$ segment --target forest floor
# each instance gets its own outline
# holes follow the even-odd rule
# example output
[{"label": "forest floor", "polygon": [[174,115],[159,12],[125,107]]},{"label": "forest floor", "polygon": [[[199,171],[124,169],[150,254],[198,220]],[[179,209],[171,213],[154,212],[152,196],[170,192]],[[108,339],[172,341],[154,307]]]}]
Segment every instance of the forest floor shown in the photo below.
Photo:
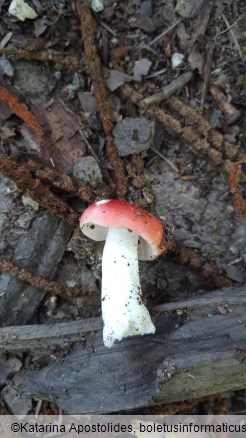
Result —
[{"label": "forest floor", "polygon": [[[102,244],[90,241],[78,230],[79,216],[89,204],[99,199],[118,198],[145,208],[164,222],[170,239],[169,251],[153,262],[140,262],[140,273],[142,289],[149,307],[190,297],[226,287],[244,286],[246,282],[246,165],[246,130],[245,113],[246,91],[246,8],[244,0],[188,0],[121,0],[93,1],[91,9],[85,0],[28,0],[19,16],[9,0],[0,0],[0,268],[0,326],[56,323],[101,315],[100,294]],[[17,388],[25,369],[44,365],[38,355],[6,352],[0,358],[0,373],[2,413],[57,412],[57,403],[44,401],[40,403],[18,393]],[[243,390],[173,406],[173,412],[214,413],[216,405],[231,412],[246,412],[246,394]]]}]

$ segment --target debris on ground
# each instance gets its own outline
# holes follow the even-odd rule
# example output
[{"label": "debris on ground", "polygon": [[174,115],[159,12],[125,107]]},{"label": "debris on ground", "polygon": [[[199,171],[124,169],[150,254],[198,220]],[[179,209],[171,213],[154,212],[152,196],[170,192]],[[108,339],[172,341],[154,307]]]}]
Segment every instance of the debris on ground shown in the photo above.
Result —
[{"label": "debris on ground", "polygon": [[[78,233],[79,216],[90,203],[107,198],[127,200],[157,215],[166,225],[169,246],[167,254],[151,264],[139,264],[144,296],[150,306],[188,299],[216,289],[244,287],[246,283],[246,229],[245,78],[246,38],[244,24],[246,19],[245,2],[191,0],[145,1],[78,0],[74,2],[39,0],[32,1],[14,0],[10,2],[0,1],[1,20],[0,27],[0,229],[0,318],[2,326],[57,323],[100,316],[100,297],[102,246],[100,242],[90,242]],[[37,403],[20,392],[23,374],[31,367],[34,374],[44,365],[42,357],[36,352],[0,357],[1,396],[7,411],[14,414],[29,414]],[[220,412],[246,410],[245,391],[240,392],[176,403],[165,408],[160,412],[198,411],[215,412],[216,402]],[[224,305],[217,305],[217,312],[224,319],[230,312]],[[45,402],[45,409],[56,409],[55,403]],[[53,361],[48,352],[45,358],[45,366]],[[245,354],[239,349],[238,356]]]}]

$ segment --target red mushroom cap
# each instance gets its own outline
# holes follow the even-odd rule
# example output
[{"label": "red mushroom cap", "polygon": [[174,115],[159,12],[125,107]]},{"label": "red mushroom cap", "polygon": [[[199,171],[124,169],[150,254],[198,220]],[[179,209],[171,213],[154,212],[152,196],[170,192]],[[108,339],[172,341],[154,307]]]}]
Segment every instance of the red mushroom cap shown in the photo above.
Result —
[{"label": "red mushroom cap", "polygon": [[138,258],[141,260],[151,260],[157,257],[166,250],[166,245],[165,228],[161,221],[156,218],[143,209],[122,201],[116,200],[105,200],[94,203],[85,210],[80,219],[80,228],[84,234],[94,240],[99,241],[106,240],[107,234],[109,228],[116,228],[127,229],[133,231],[139,235]]}]

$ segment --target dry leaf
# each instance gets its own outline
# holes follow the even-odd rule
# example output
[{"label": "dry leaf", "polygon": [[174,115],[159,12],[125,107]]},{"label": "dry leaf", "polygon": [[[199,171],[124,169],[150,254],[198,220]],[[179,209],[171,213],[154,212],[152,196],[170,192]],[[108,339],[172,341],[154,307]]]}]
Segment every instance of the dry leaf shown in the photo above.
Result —
[{"label": "dry leaf", "polygon": [[44,139],[40,145],[40,156],[53,164],[58,171],[66,173],[70,170],[77,158],[84,156],[86,150],[85,145],[79,133],[80,125],[80,120],[78,116],[70,111],[60,99],[56,98],[52,102],[48,108],[35,108],[34,112],[38,117],[44,128]]}]

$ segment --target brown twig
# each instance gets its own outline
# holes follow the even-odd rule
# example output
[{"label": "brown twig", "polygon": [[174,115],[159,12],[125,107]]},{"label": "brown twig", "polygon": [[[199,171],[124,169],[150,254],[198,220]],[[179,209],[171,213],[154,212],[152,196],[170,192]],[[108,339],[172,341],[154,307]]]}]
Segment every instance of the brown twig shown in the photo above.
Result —
[{"label": "brown twig", "polygon": [[202,93],[201,98],[199,111],[201,115],[202,115],[208,91],[210,81],[211,73],[212,57],[213,51],[213,47],[206,47],[206,58],[202,73],[203,81]]},{"label": "brown twig", "polygon": [[64,65],[70,69],[75,70],[83,67],[80,63],[79,57],[75,55],[62,54],[55,52],[51,49],[45,50],[39,50],[31,51],[22,49],[18,49],[18,50],[14,47],[7,47],[5,48],[0,48],[0,54],[4,54],[9,57],[16,60],[35,61],[46,62],[50,62]]},{"label": "brown twig", "polygon": [[0,161],[0,171],[5,175],[13,179],[17,186],[21,191],[27,195],[32,197],[36,201],[43,207],[51,212],[74,226],[78,226],[79,220],[79,214],[76,212],[67,204],[62,200],[51,193],[47,188],[43,187],[39,179],[34,177],[33,176],[31,171],[24,166],[19,164],[11,158],[1,156]]},{"label": "brown twig", "polygon": [[105,136],[106,136],[106,151],[110,162],[113,168],[117,185],[117,193],[119,198],[124,198],[128,190],[127,183],[127,179],[125,175],[125,171],[124,164],[115,146],[112,134],[114,127],[112,119],[112,109],[109,103],[107,91],[103,74],[101,61],[98,52],[96,42],[96,26],[89,6],[87,0],[78,0],[76,1],[78,15],[81,22],[81,30],[88,70],[93,84],[93,93],[96,99],[99,109],[100,118]]},{"label": "brown twig", "polygon": [[242,218],[246,219],[246,204],[239,187],[240,177],[240,175],[242,171],[242,165],[239,163],[235,163],[231,168],[231,170],[229,176],[229,186],[230,192],[234,194],[234,206],[235,210],[239,213]]},{"label": "brown twig", "polygon": [[236,123],[239,119],[241,115],[240,111],[237,110],[228,100],[222,89],[221,89],[217,86],[215,84],[211,84],[209,88],[211,94],[217,105],[224,115],[226,121],[228,125],[231,125]]},{"label": "brown twig", "polygon": [[79,287],[69,287],[65,289],[57,282],[48,280],[34,275],[24,269],[20,269],[11,262],[7,260],[0,256],[0,272],[4,272],[7,273],[21,281],[27,282],[28,284],[37,289],[45,291],[45,292],[54,296],[61,296],[71,298],[76,298],[86,296],[90,293],[82,291]]},{"label": "brown twig", "polygon": [[185,72],[175,79],[169,84],[163,87],[161,91],[158,93],[143,99],[143,104],[147,105],[148,106],[150,105],[159,103],[169,97],[177,91],[181,89],[191,80],[193,73],[191,72]]},{"label": "brown twig", "polygon": [[171,160],[167,159],[159,150],[152,146],[149,148],[154,152],[164,161],[169,165],[169,167],[177,173],[179,173],[179,171],[177,167],[173,164]]},{"label": "brown twig", "polygon": [[[168,133],[178,135],[180,139],[184,142],[192,145],[197,151],[205,153],[211,158],[215,165],[223,165],[223,158],[221,152],[211,147],[205,137],[201,138],[198,133],[189,126],[184,128],[179,121],[174,117],[155,105],[148,107],[143,103],[143,98],[141,94],[137,92],[131,87],[129,85],[125,85],[120,89],[120,93],[123,98],[137,105],[146,112],[148,116],[159,121],[164,126]],[[174,98],[170,98],[166,101],[169,102],[169,100]]]},{"label": "brown twig", "polygon": [[[168,28],[166,29],[160,34],[151,41],[146,47],[151,47],[153,45],[162,38],[172,31],[176,27],[181,23],[182,19],[180,19],[175,22]],[[142,50],[142,47],[141,48]]]},{"label": "brown twig", "polygon": [[222,12],[222,17],[227,27],[227,31],[228,29],[230,33],[237,48],[241,58],[244,61],[245,58],[240,46],[237,39],[233,29],[226,17]]},{"label": "brown twig", "polygon": [[[191,124],[196,126],[196,131],[190,126],[182,126],[179,120],[169,114],[162,109],[155,105],[149,107],[145,105],[142,95],[128,85],[124,85],[120,90],[121,95],[124,99],[128,100],[137,105],[146,112],[148,116],[157,120],[161,123],[170,134],[178,135],[181,141],[185,143],[191,144],[194,150],[207,154],[216,166],[221,166],[226,173],[230,174],[235,164],[232,160],[236,161],[241,164],[246,163],[246,155],[242,152],[234,145],[225,141],[222,135],[218,132],[213,130],[209,122],[202,117],[195,109],[184,103],[179,99],[175,97],[170,97],[165,101],[165,105],[174,112],[182,116],[184,120]],[[246,204],[239,189],[235,195],[235,207],[243,217],[246,217]],[[244,173],[240,171],[241,180],[245,181],[246,177]]]},{"label": "brown twig", "polygon": [[7,104],[11,111],[22,120],[24,121],[26,125],[34,131],[37,136],[42,137],[43,133],[43,129],[41,125],[35,116],[31,113],[19,102],[18,98],[7,91],[4,87],[0,86],[0,102]]},{"label": "brown twig", "polygon": [[78,184],[73,178],[65,174],[58,172],[54,169],[47,167],[41,166],[41,164],[33,160],[29,159],[27,165],[28,168],[35,172],[35,176],[43,183],[48,183],[53,187],[67,193],[73,197],[77,197],[83,200],[88,203],[93,203],[95,199],[95,196],[91,188],[86,185],[82,183]]},{"label": "brown twig", "polygon": [[213,282],[215,286],[219,288],[228,287],[233,287],[234,282],[226,278],[219,273],[215,265],[207,260],[203,258],[203,256],[193,249],[188,247],[183,246],[176,249],[174,255],[175,259],[182,265],[189,266],[190,268],[195,270],[202,274],[206,278],[210,278]]},{"label": "brown twig", "polygon": [[213,129],[210,123],[205,118],[200,115],[196,109],[185,103],[176,97],[174,96],[165,101],[165,106],[172,111],[180,116],[190,124],[196,126],[196,130],[203,136],[207,139],[211,147],[223,153],[224,156],[230,160],[241,159],[246,160],[246,155],[241,153],[238,148],[234,145],[224,140],[223,135],[219,132]]}]

